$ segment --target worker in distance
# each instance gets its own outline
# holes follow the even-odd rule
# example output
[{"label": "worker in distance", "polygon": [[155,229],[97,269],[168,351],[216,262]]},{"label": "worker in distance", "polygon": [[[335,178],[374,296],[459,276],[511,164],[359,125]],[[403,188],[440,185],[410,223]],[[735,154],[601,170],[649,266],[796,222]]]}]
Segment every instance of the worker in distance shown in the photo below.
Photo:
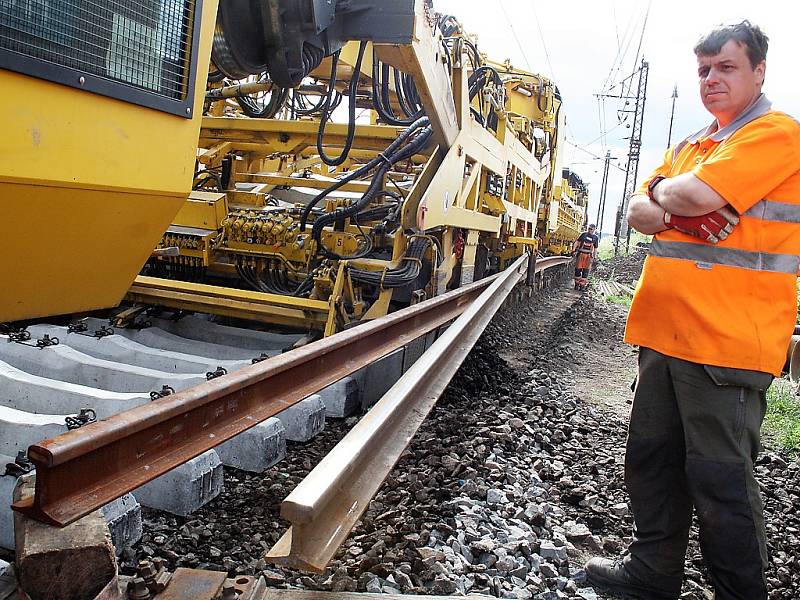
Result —
[{"label": "worker in distance", "polygon": [[596,228],[595,224],[590,224],[587,231],[583,232],[576,240],[573,247],[573,254],[576,257],[574,279],[574,286],[576,291],[585,291],[589,285],[588,276],[592,267],[599,245],[599,237],[595,232]]},{"label": "worker in distance", "polygon": [[700,39],[694,50],[697,59],[700,97],[715,121],[668,151],[662,165],[647,178],[629,204],[628,223],[644,234],[655,234],[628,317],[625,341],[641,348],[626,449],[625,474],[635,525],[632,542],[624,556],[616,561],[594,557],[585,565],[589,580],[597,586],[643,598],[678,599],[683,579],[685,555],[694,508],[698,517],[700,545],[717,600],[766,600],[765,570],[768,559],[761,497],[752,469],[760,447],[760,429],[766,408],[765,392],[774,376],[780,376],[797,314],[796,278],[800,264],[800,124],[788,115],[774,110],[763,92],[768,38],[757,26],[747,21],[718,27]]}]

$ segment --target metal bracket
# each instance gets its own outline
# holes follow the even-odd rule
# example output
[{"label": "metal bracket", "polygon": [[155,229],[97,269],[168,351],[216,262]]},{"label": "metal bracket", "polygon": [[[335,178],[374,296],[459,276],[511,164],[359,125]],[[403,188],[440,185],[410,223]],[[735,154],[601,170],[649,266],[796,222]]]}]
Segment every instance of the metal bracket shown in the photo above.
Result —
[{"label": "metal bracket", "polygon": [[262,353],[261,353],[259,357],[254,358],[251,360],[251,364],[256,364],[265,360],[269,358],[268,354]]},{"label": "metal bracket", "polygon": [[167,385],[163,385],[160,391],[150,391],[150,398],[154,401],[166,397],[175,393],[175,389]]},{"label": "metal bracket", "polygon": [[69,323],[67,329],[69,333],[82,333],[88,331],[88,324],[84,321],[80,321],[73,323]]},{"label": "metal bracket", "polygon": [[12,331],[8,333],[8,342],[24,343],[25,342],[31,340],[31,334],[24,328],[16,331]]},{"label": "metal bracket", "polygon": [[222,376],[227,374],[227,370],[219,365],[215,371],[210,371],[206,373],[207,380],[211,380]]},{"label": "metal bracket", "polygon": [[68,416],[65,418],[65,422],[68,429],[71,430],[77,429],[87,424],[96,422],[96,412],[90,408],[80,409],[80,413],[76,417]]},{"label": "metal bracket", "polygon": [[95,338],[100,339],[116,334],[113,328],[104,326],[100,326],[102,327],[94,332],[93,337],[97,337]]},{"label": "metal bracket", "polygon": [[34,470],[35,466],[28,458],[24,450],[19,450],[14,462],[6,464],[4,475],[10,475],[15,477],[19,477]]},{"label": "metal bracket", "polygon": [[36,340],[36,347],[40,348],[44,348],[59,345],[59,338],[55,336],[51,338],[48,334],[44,334],[43,338]]}]

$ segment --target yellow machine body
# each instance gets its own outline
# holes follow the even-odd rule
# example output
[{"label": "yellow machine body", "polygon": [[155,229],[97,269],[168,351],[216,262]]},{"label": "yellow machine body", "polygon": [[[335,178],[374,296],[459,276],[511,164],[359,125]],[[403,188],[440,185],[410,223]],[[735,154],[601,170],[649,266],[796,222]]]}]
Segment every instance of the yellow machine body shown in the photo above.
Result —
[{"label": "yellow machine body", "polygon": [[198,48],[193,119],[185,118],[26,75],[0,69],[0,109],[4,136],[0,145],[0,220],[5,228],[0,240],[0,322],[93,310],[117,305],[186,199],[191,187],[217,0],[202,2],[201,34]]},{"label": "yellow machine body", "polygon": [[[285,110],[271,118],[243,118],[232,96],[242,89],[230,81],[228,99],[210,103],[200,133],[198,159],[203,168],[195,182],[195,189],[215,189],[204,201],[195,191],[159,243],[158,252],[174,247],[180,253],[160,254],[149,261],[146,276],[138,278],[128,301],[230,315],[227,298],[176,292],[182,284],[165,281],[177,279],[192,282],[226,278],[237,287],[244,280],[251,289],[252,318],[290,326],[293,316],[264,309],[307,277],[313,279],[313,292],[292,300],[308,307],[293,324],[322,330],[316,306],[322,300],[330,307],[323,334],[331,334],[354,321],[384,316],[392,303],[401,305],[437,295],[504,267],[526,251],[541,250],[543,241],[537,229],[540,207],[548,206],[555,194],[571,193],[561,178],[564,119],[556,86],[541,75],[486,61],[497,77],[470,99],[468,80],[474,67],[462,52],[470,42],[464,37],[451,42],[452,73],[443,60],[432,60],[441,49],[419,2],[415,39],[410,45],[374,45],[375,55],[413,77],[434,130],[435,143],[390,173],[389,188],[403,195],[399,228],[384,232],[379,219],[343,220],[337,228],[327,226],[319,238],[322,246],[347,256],[356,256],[366,235],[371,235],[378,255],[334,261],[311,272],[317,247],[299,224],[302,206],[340,176],[377,157],[404,129],[378,123],[374,111],[370,123],[357,123],[350,158],[336,170],[321,163],[315,144],[320,121],[314,117],[294,118]],[[436,241],[424,258],[431,265],[428,283],[411,292],[384,287],[381,275],[403,267],[405,252],[415,235]],[[317,207],[328,214],[355,201],[368,187],[369,180],[353,180]],[[358,42],[350,42],[341,53],[335,78],[337,89],[344,91],[354,76]],[[330,123],[325,132],[325,144],[336,153],[345,144],[347,124]],[[311,74],[319,90],[331,72],[328,58]],[[378,286],[352,277],[353,269],[378,273]],[[373,74],[370,59],[358,76],[362,87],[369,88]],[[392,78],[388,102],[397,106],[396,79]],[[495,117],[494,126],[475,118],[477,112]],[[364,53],[372,59],[372,45]]]},{"label": "yellow machine body", "polygon": [[569,254],[572,250],[574,243],[585,227],[588,202],[588,189],[581,179],[569,170],[565,169],[559,184],[554,189],[553,199],[541,208],[539,224],[541,237],[544,241],[544,248],[551,254]]},{"label": "yellow machine body", "polygon": [[[485,62],[468,36],[458,29],[443,38],[425,0],[395,1],[414,9],[403,41],[349,42],[336,61],[325,59],[294,88],[281,88],[262,72],[244,78],[220,74],[241,72],[230,60],[236,43],[254,42],[224,15],[237,14],[232,5],[202,2],[192,118],[144,107],[34,77],[0,70],[0,87],[15,91],[0,98],[0,112],[7,120],[4,144],[0,149],[0,217],[7,226],[2,241],[0,323],[114,307],[122,301],[188,311],[199,311],[313,330],[326,335],[471,282],[501,269],[525,252],[564,247],[583,223],[576,194],[562,178],[564,123],[559,92],[551,80],[504,64]],[[322,96],[348,95],[353,89],[356,109],[369,109],[369,118],[348,124],[327,122],[320,109]],[[413,150],[392,161],[384,153],[398,137]],[[328,154],[350,153],[335,166],[322,160],[317,144],[318,134]],[[421,123],[420,114],[428,119],[412,139],[402,134],[410,123]],[[207,76],[210,56],[219,73]],[[346,176],[340,190],[333,182]]]}]

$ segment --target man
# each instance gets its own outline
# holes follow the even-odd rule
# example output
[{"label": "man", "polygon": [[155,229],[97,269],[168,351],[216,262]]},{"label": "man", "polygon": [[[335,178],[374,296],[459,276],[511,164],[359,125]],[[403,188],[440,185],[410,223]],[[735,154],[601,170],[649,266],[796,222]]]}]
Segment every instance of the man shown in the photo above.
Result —
[{"label": "man", "polygon": [[590,224],[587,231],[582,233],[576,240],[573,247],[573,252],[576,256],[575,277],[575,290],[585,290],[588,286],[588,275],[599,244],[599,236],[595,234],[596,225]]},{"label": "man", "polygon": [[800,126],[792,117],[773,111],[761,90],[765,74],[768,39],[759,28],[747,22],[717,27],[695,46],[702,102],[716,121],[666,153],[664,161],[630,201],[629,223],[644,234],[655,234],[630,311],[624,341],[640,346],[639,367],[626,449],[625,477],[635,523],[633,540],[622,560],[591,559],[585,569],[593,584],[644,598],[679,598],[693,506],[698,516],[701,548],[718,600],[766,600],[765,570],[767,555],[762,505],[752,466],[760,447],[759,432],[766,408],[765,391],[774,376],[780,375],[796,316],[796,280],[800,250]]}]

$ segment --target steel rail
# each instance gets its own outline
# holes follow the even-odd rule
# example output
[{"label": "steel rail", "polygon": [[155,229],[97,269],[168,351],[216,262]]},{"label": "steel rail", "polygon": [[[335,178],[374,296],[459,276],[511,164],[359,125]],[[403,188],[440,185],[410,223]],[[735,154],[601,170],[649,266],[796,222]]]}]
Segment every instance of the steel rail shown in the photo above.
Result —
[{"label": "steel rail", "polygon": [[58,526],[64,526],[231,438],[344,377],[351,374],[459,316],[482,291],[504,274],[499,274],[469,285],[227,375],[31,446],[27,454],[36,467],[35,495],[13,505],[14,510],[32,518]]},{"label": "steel rail", "polygon": [[[522,257],[501,274],[434,343],[340,442],[282,502],[281,515],[292,523],[289,529],[266,555],[267,560],[305,570],[322,572],[359,519],[463,361],[506,298],[524,275],[527,257]],[[536,272],[568,262],[570,258],[555,257],[537,260]]]}]

